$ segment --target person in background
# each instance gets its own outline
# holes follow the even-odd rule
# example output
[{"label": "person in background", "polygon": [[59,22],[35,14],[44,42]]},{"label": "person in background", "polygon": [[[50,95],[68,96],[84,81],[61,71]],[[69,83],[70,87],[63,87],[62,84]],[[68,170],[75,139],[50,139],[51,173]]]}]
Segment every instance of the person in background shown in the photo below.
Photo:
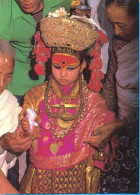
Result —
[{"label": "person in background", "polygon": [[90,18],[91,14],[91,8],[92,7],[88,6],[87,2],[82,2],[79,0],[73,0],[70,8],[70,15],[77,15],[82,17],[86,16],[84,17]]},{"label": "person in background", "polygon": [[104,99],[110,110],[115,111],[118,119],[122,121],[123,127],[119,130],[111,127],[114,125],[110,126],[103,127],[102,129],[98,129],[94,135],[94,142],[99,137],[101,138],[95,145],[99,147],[109,138],[114,131],[119,133],[120,140],[120,144],[116,151],[115,162],[114,167],[111,172],[103,174],[102,186],[101,193],[138,193],[139,189],[138,174],[138,140],[139,124],[138,120],[139,116],[139,0],[106,0],[106,4],[107,14],[109,20],[114,26],[115,31],[115,35],[112,42],[112,49],[110,55],[109,65],[104,85],[102,92]]},{"label": "person in background", "polygon": [[[55,13],[50,13],[50,17],[45,18],[41,20],[40,29],[35,36],[37,43],[34,51],[37,56],[48,54],[49,57],[47,65],[50,71],[49,81],[33,88],[25,94],[23,108],[20,118],[22,125],[25,130],[29,130],[30,126],[26,117],[22,114],[27,111],[27,108],[34,108],[34,110],[40,120],[39,127],[40,125],[42,135],[40,139],[33,143],[30,149],[30,164],[24,177],[20,189],[21,193],[76,193],[98,193],[100,188],[100,172],[110,170],[113,164],[113,160],[115,143],[115,137],[113,137],[109,144],[100,150],[96,150],[91,143],[87,144],[87,140],[96,129],[105,124],[115,121],[114,113],[109,111],[99,93],[92,92],[89,88],[93,89],[95,86],[95,91],[97,86],[91,84],[96,83],[100,89],[100,77],[102,74],[98,65],[98,60],[101,62],[100,56],[101,42],[103,43],[101,39],[100,32],[94,25],[94,23],[85,18],[68,18],[66,12],[64,16],[60,10]],[[85,58],[88,54],[90,48],[91,52],[93,70],[93,74],[98,75],[99,81],[92,78],[88,86],[83,77],[83,71],[86,66]],[[95,50],[99,54],[97,59],[93,54]],[[52,17],[57,15],[63,17]]]},{"label": "person in background", "polygon": [[114,34],[114,30],[112,24],[108,21],[106,12],[105,7],[105,1],[97,0],[92,1],[88,0],[80,0],[78,1],[71,1],[73,2],[71,6],[71,15],[76,15],[93,19],[95,23],[95,24],[98,28],[100,30],[107,36],[108,41],[102,47],[101,54],[101,56],[103,63],[102,71],[105,75],[107,71],[107,70],[109,55],[109,46]]},{"label": "person in background", "polygon": [[93,0],[87,0],[88,5],[91,7],[91,18],[93,18],[95,22],[100,28],[105,34],[106,32],[109,42],[111,42],[114,35],[114,29],[112,23],[108,20],[106,11],[105,0],[97,0],[91,1]]},{"label": "person in background", "polygon": [[23,152],[29,148],[31,144],[32,138],[32,137],[21,138],[20,133],[22,130],[21,126],[18,127],[18,118],[20,111],[21,113],[22,108],[20,107],[16,97],[8,90],[6,88],[11,81],[14,73],[15,55],[14,49],[13,48],[10,43],[9,44],[6,40],[0,39],[0,167],[4,174],[7,176],[8,169],[10,169],[15,163],[16,158],[14,154],[12,153],[16,153]]},{"label": "person in background", "polygon": [[105,0],[97,0],[91,1],[93,0],[87,0],[88,5],[91,7],[91,18],[93,18],[98,28],[99,29],[106,34],[108,39],[108,43],[104,44],[103,49],[102,47],[102,52],[103,66],[102,71],[105,75],[106,74],[108,66],[109,55],[110,45],[111,42],[114,35],[114,30],[113,26],[110,21],[109,21],[107,17],[105,4]]}]

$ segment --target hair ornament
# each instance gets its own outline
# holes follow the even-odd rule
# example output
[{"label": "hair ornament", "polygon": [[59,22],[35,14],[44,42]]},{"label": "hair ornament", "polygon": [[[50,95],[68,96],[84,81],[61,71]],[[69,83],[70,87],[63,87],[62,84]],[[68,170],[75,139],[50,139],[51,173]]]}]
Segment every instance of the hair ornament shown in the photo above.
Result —
[{"label": "hair ornament", "polygon": [[92,72],[91,74],[91,78],[88,85],[89,89],[96,91],[100,91],[103,86],[101,81],[104,77],[104,75],[101,71],[103,64],[101,58],[101,48],[103,44],[108,42],[107,36],[101,31],[97,29],[95,22],[91,19],[83,17],[79,17],[75,16],[71,17],[66,16],[68,15],[64,8],[61,8],[53,13],[49,13],[47,18],[43,18],[40,22],[40,30],[34,36],[36,44],[33,54],[36,61],[37,62],[34,67],[35,72],[39,75],[45,74],[45,64],[51,56],[51,50],[53,51],[54,48],[63,48],[67,50],[71,49],[77,51],[82,51],[86,49],[90,50],[93,48],[89,56],[92,57],[89,68]]},{"label": "hair ornament", "polygon": [[43,75],[47,74],[45,72],[45,64],[51,56],[51,52],[50,48],[46,47],[42,41],[40,37],[40,31],[37,31],[35,35],[34,34],[35,45],[33,53],[33,57],[35,58],[36,63],[34,67],[34,69],[37,75]]},{"label": "hair ornament", "polygon": [[91,51],[90,56],[91,58],[92,56],[92,59],[90,63],[89,69],[92,71],[90,80],[88,85],[89,89],[93,90],[94,91],[99,92],[103,86],[102,82],[101,81],[103,78],[104,80],[104,75],[102,71],[101,71],[103,64],[101,57],[101,49],[102,45],[108,42],[108,38],[107,38],[106,34],[105,34],[101,31],[99,30],[98,32],[100,36],[96,41],[96,43],[94,49]]}]

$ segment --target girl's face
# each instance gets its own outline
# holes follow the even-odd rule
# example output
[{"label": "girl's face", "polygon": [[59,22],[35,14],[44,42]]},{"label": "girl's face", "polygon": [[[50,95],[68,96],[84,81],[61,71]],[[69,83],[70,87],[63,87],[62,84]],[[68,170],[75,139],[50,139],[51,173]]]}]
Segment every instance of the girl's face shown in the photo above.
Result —
[{"label": "girl's face", "polygon": [[60,85],[63,86],[70,85],[68,84],[75,82],[78,77],[80,72],[82,72],[85,66],[85,63],[82,64],[84,65],[81,65],[79,59],[78,61],[77,57],[68,54],[60,53],[55,53],[57,54],[53,54],[52,59],[52,74],[53,76]]},{"label": "girl's face", "polygon": [[113,25],[114,25],[115,31],[115,35],[116,35],[121,38],[125,40],[130,40],[136,36],[138,35],[138,19],[132,16],[129,16],[128,13],[127,9],[124,7],[118,7],[114,2],[107,7],[107,14],[108,18]]},{"label": "girl's face", "polygon": [[16,0],[17,3],[22,10],[27,13],[35,13],[39,11],[43,8],[43,0]]}]

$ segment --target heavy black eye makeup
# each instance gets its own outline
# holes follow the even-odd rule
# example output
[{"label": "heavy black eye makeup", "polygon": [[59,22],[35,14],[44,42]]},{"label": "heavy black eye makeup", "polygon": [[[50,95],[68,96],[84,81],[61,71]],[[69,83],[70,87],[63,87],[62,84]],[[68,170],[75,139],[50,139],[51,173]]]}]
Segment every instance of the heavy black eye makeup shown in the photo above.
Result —
[{"label": "heavy black eye makeup", "polygon": [[53,66],[57,69],[61,69],[62,67],[58,65],[59,66],[52,64],[52,66]]},{"label": "heavy black eye makeup", "polygon": [[[70,65],[65,69],[72,71],[70,70],[74,70],[77,69],[80,65],[81,64],[77,65],[78,66],[74,67],[71,65]],[[59,69],[63,68],[61,66],[52,64],[53,67],[54,65],[54,68]]]}]

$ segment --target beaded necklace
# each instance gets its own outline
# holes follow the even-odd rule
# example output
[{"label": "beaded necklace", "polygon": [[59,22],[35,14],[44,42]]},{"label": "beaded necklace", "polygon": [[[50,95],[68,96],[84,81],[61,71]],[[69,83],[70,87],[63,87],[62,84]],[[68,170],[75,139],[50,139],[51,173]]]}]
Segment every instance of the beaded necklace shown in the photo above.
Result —
[{"label": "beaded necklace", "polygon": [[[49,82],[48,86],[45,93],[45,98],[44,102],[45,110],[50,120],[52,129],[51,130],[54,136],[58,139],[62,138],[63,137],[73,130],[73,127],[74,129],[81,120],[82,122],[83,117],[85,114],[87,105],[88,97],[88,89],[87,85],[85,81],[83,81],[81,74],[79,78],[74,84],[71,90],[70,89],[71,94],[69,98],[66,98],[66,96],[64,96],[66,100],[66,105],[63,101],[64,104],[59,104],[51,105],[50,102],[51,97],[50,96],[52,93],[59,98],[60,98],[63,100],[61,91],[56,86],[52,77],[51,78]],[[74,115],[68,112],[66,112],[65,108],[79,108],[78,112]],[[71,104],[71,98],[76,98],[76,97],[80,98],[80,103],[76,102],[76,104]],[[62,111],[60,112],[53,112],[52,114],[51,107],[62,108]],[[55,118],[57,122],[59,131],[56,131],[56,128],[54,128],[54,123],[53,118]],[[85,97],[85,101],[84,98],[82,86],[83,85],[84,87]]]}]

